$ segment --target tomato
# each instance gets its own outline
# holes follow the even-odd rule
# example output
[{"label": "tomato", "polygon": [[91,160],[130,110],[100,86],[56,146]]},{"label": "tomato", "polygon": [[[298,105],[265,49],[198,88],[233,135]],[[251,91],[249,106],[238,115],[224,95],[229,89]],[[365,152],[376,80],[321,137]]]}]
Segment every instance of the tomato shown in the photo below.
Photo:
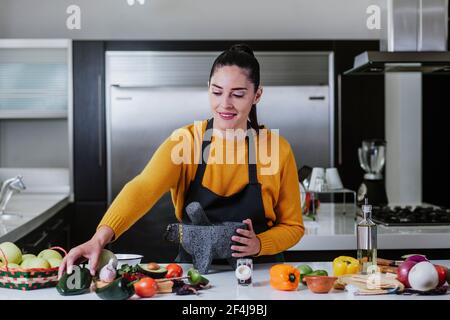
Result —
[{"label": "tomato", "polygon": [[438,287],[440,287],[445,284],[445,283],[447,280],[447,275],[448,271],[447,267],[440,265],[435,265],[435,268],[438,273],[439,280]]},{"label": "tomato", "polygon": [[155,280],[149,277],[145,277],[140,280],[134,284],[135,293],[140,297],[146,298],[151,297],[157,292],[157,284]]},{"label": "tomato", "polygon": [[168,264],[166,268],[167,270],[166,278],[170,278],[181,277],[183,274],[183,270],[181,266],[177,264],[173,263],[169,264]]}]

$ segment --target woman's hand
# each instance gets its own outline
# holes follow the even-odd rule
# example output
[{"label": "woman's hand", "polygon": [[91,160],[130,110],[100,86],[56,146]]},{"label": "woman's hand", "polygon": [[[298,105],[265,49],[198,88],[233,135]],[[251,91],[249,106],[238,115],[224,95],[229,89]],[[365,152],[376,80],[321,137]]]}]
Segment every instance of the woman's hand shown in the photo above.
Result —
[{"label": "woman's hand", "polygon": [[112,229],[106,226],[102,226],[90,240],[70,250],[66,257],[62,260],[58,273],[58,279],[61,277],[66,269],[69,274],[72,273],[72,269],[73,265],[77,263],[80,259],[85,258],[89,259],[89,264],[91,275],[95,276],[96,269],[101,251],[106,244],[110,242],[114,235],[114,233]]},{"label": "woman's hand", "polygon": [[259,239],[254,232],[251,219],[247,219],[242,222],[248,225],[248,230],[243,229],[239,229],[235,230],[242,236],[232,236],[231,240],[243,244],[243,246],[233,245],[232,244],[231,249],[238,252],[232,253],[232,257],[239,257],[252,256],[256,255],[260,252],[261,246]]}]

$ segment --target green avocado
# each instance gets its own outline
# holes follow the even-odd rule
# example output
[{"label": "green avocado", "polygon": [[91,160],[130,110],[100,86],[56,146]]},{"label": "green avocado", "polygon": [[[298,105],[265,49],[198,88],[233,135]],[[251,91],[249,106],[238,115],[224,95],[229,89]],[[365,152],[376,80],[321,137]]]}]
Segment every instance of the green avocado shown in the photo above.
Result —
[{"label": "green avocado", "polygon": [[159,269],[153,270],[149,269],[147,266],[147,264],[139,264],[137,270],[138,268],[138,271],[154,279],[160,279],[165,277],[168,271],[167,270],[165,267],[160,267]]}]

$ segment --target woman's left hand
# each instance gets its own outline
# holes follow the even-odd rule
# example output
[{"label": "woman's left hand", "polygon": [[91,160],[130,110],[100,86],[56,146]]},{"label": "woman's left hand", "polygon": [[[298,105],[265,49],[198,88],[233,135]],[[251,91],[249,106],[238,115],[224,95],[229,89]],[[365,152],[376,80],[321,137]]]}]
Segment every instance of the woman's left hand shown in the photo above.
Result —
[{"label": "woman's left hand", "polygon": [[242,222],[248,225],[248,230],[242,229],[236,229],[237,233],[241,236],[232,236],[232,240],[239,243],[243,244],[243,246],[233,245],[232,244],[231,249],[238,252],[232,253],[232,257],[236,257],[236,258],[248,256],[252,256],[257,255],[260,251],[261,246],[260,241],[257,237],[253,229],[252,223],[251,219],[247,219]]}]

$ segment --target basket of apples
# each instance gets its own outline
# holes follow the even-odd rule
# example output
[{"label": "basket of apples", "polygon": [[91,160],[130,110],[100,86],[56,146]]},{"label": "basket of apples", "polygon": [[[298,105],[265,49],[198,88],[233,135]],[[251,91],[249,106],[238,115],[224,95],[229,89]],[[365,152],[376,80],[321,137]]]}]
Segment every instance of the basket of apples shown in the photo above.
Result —
[{"label": "basket of apples", "polygon": [[22,254],[21,250],[12,242],[4,242],[0,244],[0,287],[24,290],[30,290],[50,287],[54,287],[58,282],[58,269],[63,257],[58,250],[67,255],[67,253],[62,247],[54,247],[41,251],[37,256],[33,254]]}]

